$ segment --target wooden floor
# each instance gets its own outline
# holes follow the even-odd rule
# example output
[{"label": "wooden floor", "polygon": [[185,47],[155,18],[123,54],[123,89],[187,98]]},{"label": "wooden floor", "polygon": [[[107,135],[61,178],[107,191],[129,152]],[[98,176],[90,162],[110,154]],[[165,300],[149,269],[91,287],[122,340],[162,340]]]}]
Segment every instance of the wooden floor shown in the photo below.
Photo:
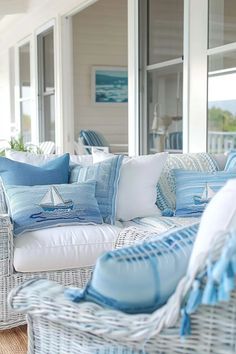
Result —
[{"label": "wooden floor", "polygon": [[26,326],[23,326],[9,330],[4,331],[0,331],[0,354],[26,354],[27,352],[27,330]]}]

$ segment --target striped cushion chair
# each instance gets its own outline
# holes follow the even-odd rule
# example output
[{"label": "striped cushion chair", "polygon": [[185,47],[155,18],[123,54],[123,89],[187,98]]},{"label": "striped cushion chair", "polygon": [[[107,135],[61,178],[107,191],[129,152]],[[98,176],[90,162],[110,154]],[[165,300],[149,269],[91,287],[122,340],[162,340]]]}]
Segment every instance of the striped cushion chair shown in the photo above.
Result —
[{"label": "striped cushion chair", "polygon": [[169,133],[167,141],[167,148],[170,150],[176,150],[181,151],[183,143],[182,144],[183,137],[183,133],[181,132],[173,132]]},{"label": "striped cushion chair", "polygon": [[109,152],[109,144],[101,133],[91,130],[81,130],[80,132],[79,139],[79,143],[83,145],[85,149],[85,153],[86,152],[90,154],[92,153],[92,148],[98,148],[106,152]]},{"label": "striped cushion chair", "polygon": [[44,154],[54,154],[55,152],[55,143],[52,141],[45,141],[40,143],[39,148],[43,153]]}]

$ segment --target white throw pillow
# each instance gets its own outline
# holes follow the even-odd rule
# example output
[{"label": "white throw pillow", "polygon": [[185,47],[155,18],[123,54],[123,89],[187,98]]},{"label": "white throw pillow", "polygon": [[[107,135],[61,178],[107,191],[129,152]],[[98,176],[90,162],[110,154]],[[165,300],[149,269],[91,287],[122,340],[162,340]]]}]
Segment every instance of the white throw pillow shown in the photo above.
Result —
[{"label": "white throw pillow", "polygon": [[226,235],[225,231],[236,229],[236,178],[228,181],[224,187],[214,196],[205,210],[202,216],[200,225],[189,263],[188,274],[193,277],[201,268],[207,258],[211,253],[212,247],[219,243],[219,245],[224,243]]},{"label": "white throw pillow", "polygon": [[[26,152],[11,150],[6,150],[6,157],[12,160],[29,164],[36,166],[39,166],[45,163],[58,157],[60,155],[52,154],[37,154],[30,152]],[[70,162],[71,162],[84,165],[91,165],[92,163],[92,156],[90,155],[70,155]]]},{"label": "white throw pillow", "polygon": [[[127,221],[139,217],[151,216],[160,212],[156,204],[156,199],[157,195],[156,186],[164,165],[167,159],[168,153],[165,152],[152,155],[145,155],[131,158],[125,157],[122,164],[118,189],[116,208],[116,219],[118,220]],[[93,163],[97,163],[114,155],[108,154],[100,151],[93,151]]]}]

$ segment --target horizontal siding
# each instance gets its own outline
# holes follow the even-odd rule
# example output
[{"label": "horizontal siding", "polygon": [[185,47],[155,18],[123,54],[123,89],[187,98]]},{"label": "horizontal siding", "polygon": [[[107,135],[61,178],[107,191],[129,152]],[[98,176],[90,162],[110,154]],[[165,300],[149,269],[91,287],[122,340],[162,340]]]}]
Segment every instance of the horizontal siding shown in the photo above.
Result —
[{"label": "horizontal siding", "polygon": [[74,109],[75,115],[74,119],[75,127],[75,140],[77,140],[81,129],[93,129],[101,132],[109,143],[128,143],[128,108],[127,104],[117,105],[101,105],[92,103],[92,93],[91,89],[92,69],[93,66],[122,66],[127,67],[128,58],[127,57],[127,0],[99,0],[98,2],[73,17],[74,65],[74,100],[75,104]]}]

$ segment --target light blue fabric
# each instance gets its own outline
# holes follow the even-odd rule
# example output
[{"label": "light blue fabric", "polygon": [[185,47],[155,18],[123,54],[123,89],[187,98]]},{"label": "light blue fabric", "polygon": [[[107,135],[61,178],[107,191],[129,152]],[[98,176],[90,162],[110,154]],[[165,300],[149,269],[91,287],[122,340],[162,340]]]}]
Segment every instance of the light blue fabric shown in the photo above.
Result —
[{"label": "light blue fabric", "polygon": [[165,164],[157,186],[157,205],[160,210],[169,209],[175,210],[176,198],[175,196],[176,192],[176,186],[175,182],[174,169],[201,171],[213,172],[219,170],[218,166],[214,158],[210,154],[206,153],[191,153],[189,154],[173,154],[169,155],[166,163]]},{"label": "light blue fabric", "polygon": [[232,150],[229,154],[226,162],[225,169],[223,170],[228,171],[232,170],[236,171],[236,150]]},{"label": "light blue fabric", "polygon": [[[214,192],[216,193],[229,179],[236,178],[236,171],[233,173],[223,171],[219,171],[211,173],[203,172],[192,171],[178,170],[174,170],[176,181],[176,207],[175,216],[197,216],[201,215],[206,206],[210,200]],[[208,190],[209,198],[204,198],[206,187]],[[209,188],[212,190],[209,192]]]},{"label": "light blue fabric", "polygon": [[182,310],[182,317],[180,331],[180,336],[185,336],[191,334],[191,314],[195,313],[201,304],[214,306],[222,302],[229,302],[231,293],[236,287],[235,277],[236,275],[236,233],[234,229],[230,231],[226,231],[224,236],[226,239],[224,246],[219,257],[216,261],[212,262],[212,256],[211,253],[207,260],[207,267],[199,274],[197,274],[192,286],[192,288],[186,296],[186,302]]},{"label": "light blue fabric", "polygon": [[70,183],[80,182],[84,182],[92,179],[97,181],[95,196],[98,202],[99,208],[104,221],[105,222],[111,224],[115,224],[116,206],[116,201],[120,172],[123,156],[119,155],[93,165],[89,166],[76,165],[71,171],[70,179]]},{"label": "light blue fabric", "polygon": [[95,196],[96,181],[91,181],[89,182],[71,185],[67,184],[55,185],[56,188],[63,200],[69,202],[57,206],[55,210],[49,210],[41,205],[42,199],[51,187],[50,185],[40,186],[6,186],[6,192],[7,200],[14,227],[14,235],[17,236],[27,231],[35,230],[45,228],[53,227],[58,225],[77,224],[100,224],[103,222]]},{"label": "light blue fabric", "polygon": [[4,157],[0,157],[0,174],[5,184],[10,185],[22,185],[29,186],[38,185],[59,184],[63,184],[68,183],[69,173],[69,154],[67,153],[44,164],[40,166],[35,166],[28,164],[16,161],[14,161]]},{"label": "light blue fabric", "polygon": [[84,300],[93,302],[129,313],[148,313],[153,311],[163,305],[174,291],[179,281],[186,271],[194,240],[198,229],[198,224],[172,230],[162,236],[153,236],[152,241],[108,252],[98,259],[91,281],[84,290],[76,289],[70,289],[66,291],[65,295],[74,301],[78,302]]}]

